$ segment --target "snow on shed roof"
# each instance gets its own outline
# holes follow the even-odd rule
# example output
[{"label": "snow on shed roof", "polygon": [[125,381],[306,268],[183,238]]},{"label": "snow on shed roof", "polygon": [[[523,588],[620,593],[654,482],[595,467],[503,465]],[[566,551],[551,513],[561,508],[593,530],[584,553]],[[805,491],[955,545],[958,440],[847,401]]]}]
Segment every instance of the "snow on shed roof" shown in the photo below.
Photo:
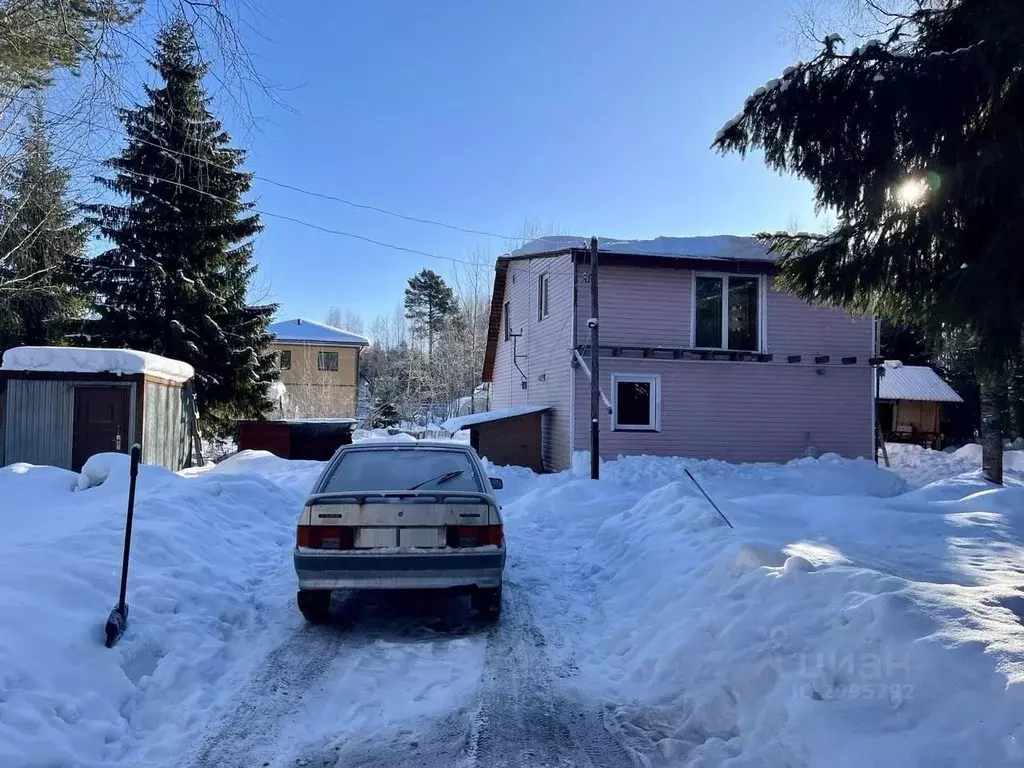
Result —
[{"label": "snow on shed roof", "polygon": [[551,406],[543,405],[524,405],[505,409],[493,410],[449,419],[440,425],[443,430],[454,433],[471,426],[498,421],[548,410]]},{"label": "snow on shed roof", "polygon": [[[752,237],[729,235],[678,237],[659,237],[647,240],[624,240],[613,238],[598,238],[599,251],[609,253],[648,256],[718,260],[775,262],[776,255],[768,251],[767,247]],[[534,240],[511,252],[511,257],[526,256],[575,248],[589,248],[589,239],[570,236],[552,236]]]},{"label": "snow on shed roof", "polygon": [[963,402],[962,398],[932,369],[926,366],[907,366],[898,361],[886,361],[883,368],[884,373],[879,384],[879,399],[890,400],[911,400],[941,402]]},{"label": "snow on shed roof", "polygon": [[369,344],[369,340],[363,336],[336,328],[326,324],[302,318],[298,318],[271,323],[267,328],[268,332],[275,336],[277,341],[290,341],[331,345],[365,346]]},{"label": "snow on shed roof", "polygon": [[184,382],[194,376],[194,368],[187,363],[155,354],[125,349],[60,347],[25,346],[7,350],[4,354],[0,366],[1,370],[77,373],[149,374],[173,381]]}]

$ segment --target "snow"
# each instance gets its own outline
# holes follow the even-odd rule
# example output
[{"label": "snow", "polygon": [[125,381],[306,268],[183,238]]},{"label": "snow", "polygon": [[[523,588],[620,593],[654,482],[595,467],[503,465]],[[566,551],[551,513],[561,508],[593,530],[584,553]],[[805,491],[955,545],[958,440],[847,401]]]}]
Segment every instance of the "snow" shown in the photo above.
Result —
[{"label": "snow", "polygon": [[[1024,640],[1019,623],[1024,585],[1024,474],[1011,473],[1006,488],[987,486],[955,456],[947,459],[945,477],[916,490],[893,472],[829,455],[778,466],[631,457],[605,463],[596,484],[577,473],[552,477],[505,474],[506,490],[517,498],[504,506],[511,547],[533,560],[527,577],[547,586],[535,596],[534,611],[550,618],[542,627],[556,663],[576,669],[580,687],[606,706],[606,724],[652,765],[716,766],[1018,765],[1024,757]],[[731,532],[681,471],[689,467],[737,528]]]},{"label": "snow", "polygon": [[950,402],[959,403],[963,401],[959,394],[948,385],[934,370],[927,366],[915,366],[903,365],[901,361],[885,361],[883,369],[884,373],[879,383],[878,392],[879,399],[896,400],[900,399],[939,402]]},{"label": "snow", "polygon": [[194,369],[187,363],[149,353],[123,349],[25,346],[4,351],[0,369],[5,370],[80,373],[147,374],[178,382],[185,382],[194,376]]},{"label": "snow", "polygon": [[[130,617],[126,634],[115,649],[102,648],[102,624],[117,597],[128,476],[126,456],[104,453],[89,460],[81,473],[17,463],[0,473],[0,763],[5,766],[121,766],[362,764],[485,765],[475,759],[479,728],[527,741],[543,731],[566,701],[580,701],[641,764],[663,766],[1014,766],[1024,761],[1024,451],[1007,452],[1005,488],[981,480],[979,445],[946,452],[889,444],[892,470],[831,455],[774,465],[639,456],[602,463],[602,480],[588,480],[586,454],[576,454],[571,471],[545,476],[517,467],[487,467],[506,484],[500,496],[509,550],[504,617],[495,629],[440,628],[418,598],[398,604],[413,620],[371,610],[348,627],[305,628],[295,609],[291,551],[296,514],[322,466],[247,450],[212,466],[176,472],[149,466],[140,467],[129,589]],[[505,679],[508,652],[527,660],[525,672],[557,688],[528,688],[529,677]],[[480,704],[480,691],[497,687],[521,692],[495,713]],[[689,469],[736,527],[730,531],[682,470]],[[440,742],[453,759],[430,761],[429,746]],[[529,764],[579,764],[542,755]],[[542,650],[525,656],[524,642]]]},{"label": "snow", "polygon": [[450,433],[456,433],[469,427],[475,425],[492,422],[545,411],[549,409],[549,405],[533,405],[528,404],[505,409],[494,410],[448,419],[439,428]]},{"label": "snow", "polygon": [[267,326],[267,331],[276,337],[277,342],[295,342],[306,343],[365,346],[369,344],[369,340],[363,336],[322,323],[302,318],[279,321]]},{"label": "snow", "polygon": [[[777,257],[755,238],[731,235],[717,235],[713,236],[673,237],[664,236],[648,240],[622,240],[611,238],[599,238],[599,252],[623,255],[654,256],[716,260],[737,260],[774,262]],[[547,237],[532,241],[513,251],[510,256],[525,256],[583,247],[583,238],[565,236],[561,237]]]},{"label": "snow", "polygon": [[836,43],[844,41],[844,39],[842,35],[838,33],[832,33],[827,36],[824,40],[825,45],[833,45]]}]

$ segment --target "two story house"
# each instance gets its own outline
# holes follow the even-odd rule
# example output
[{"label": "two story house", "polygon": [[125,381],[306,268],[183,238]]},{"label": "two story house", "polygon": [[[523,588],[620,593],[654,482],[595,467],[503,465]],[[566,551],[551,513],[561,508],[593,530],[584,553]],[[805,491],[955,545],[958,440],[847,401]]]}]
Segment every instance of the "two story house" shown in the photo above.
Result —
[{"label": "two story house", "polygon": [[286,388],[285,416],[291,418],[352,417],[356,416],[359,372],[359,357],[361,350],[370,343],[367,339],[359,335],[310,320],[298,318],[271,323],[266,330],[275,337],[270,346],[277,354],[281,382]]},{"label": "two story house", "polygon": [[874,446],[873,369],[870,362],[875,352],[875,319],[811,305],[775,287],[775,257],[753,238],[721,236],[599,242],[599,313],[591,309],[589,252],[580,238],[543,238],[497,260],[483,379],[491,383],[492,409],[545,406],[541,440],[545,469],[567,469],[575,452],[590,449],[589,318],[599,315],[600,388],[602,393],[601,454],[607,460],[622,454],[679,455],[741,462],[786,460],[818,453],[871,457]]}]

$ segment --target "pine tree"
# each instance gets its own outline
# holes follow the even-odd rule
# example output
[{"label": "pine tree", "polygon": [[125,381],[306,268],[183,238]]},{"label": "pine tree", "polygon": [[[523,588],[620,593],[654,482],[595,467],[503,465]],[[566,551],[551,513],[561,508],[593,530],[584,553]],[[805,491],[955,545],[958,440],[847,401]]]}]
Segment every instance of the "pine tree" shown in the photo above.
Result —
[{"label": "pine tree", "polygon": [[70,172],[55,164],[41,102],[37,101],[35,108],[29,115],[27,128],[20,141],[18,158],[6,185],[0,213],[0,348],[22,345],[52,345],[61,343],[86,306],[86,297],[75,285],[90,226],[80,219],[77,204],[69,197]]},{"label": "pine tree", "polygon": [[1021,215],[1024,144],[1020,140],[1020,121],[1024,111],[1024,84],[1020,76],[1024,35],[1024,5],[1017,0],[949,0],[939,3],[917,3],[910,13],[891,12],[892,26],[876,39],[844,56],[842,37],[830,35],[813,61],[796,64],[748,98],[742,113],[728,122],[713,143],[722,152],[762,149],[768,166],[811,181],[818,205],[834,213],[839,223],[825,236],[763,234],[765,241],[782,254],[780,265],[782,285],[811,300],[919,324],[934,333],[944,326],[963,329],[977,339],[976,369],[981,389],[983,464],[988,479],[1001,483],[1002,461],[998,406],[1008,368],[1021,358],[1024,323],[1024,219]]},{"label": "pine tree", "polygon": [[103,185],[129,199],[124,205],[99,205],[91,208],[102,233],[114,246],[93,260],[91,275],[98,300],[96,331],[108,346],[124,346],[184,360],[196,368],[196,396],[201,415],[217,429],[234,417],[259,417],[270,409],[266,385],[277,376],[266,327],[277,305],[248,305],[247,290],[257,267],[252,263],[253,238],[262,228],[258,214],[252,213],[253,204],[242,199],[251,189],[252,174],[239,170],[246,153],[229,145],[230,138],[212,112],[201,82],[208,68],[200,60],[187,24],[179,18],[163,29],[157,38],[158,50],[152,65],[162,81],[161,87],[147,87],[148,104],[119,112],[129,140],[125,149],[106,163],[114,172],[113,179],[98,179]]},{"label": "pine tree", "polygon": [[453,291],[438,274],[427,268],[409,279],[405,294],[404,304],[406,316],[410,323],[414,335],[427,340],[428,356],[432,356],[435,340],[458,312],[458,305]]}]

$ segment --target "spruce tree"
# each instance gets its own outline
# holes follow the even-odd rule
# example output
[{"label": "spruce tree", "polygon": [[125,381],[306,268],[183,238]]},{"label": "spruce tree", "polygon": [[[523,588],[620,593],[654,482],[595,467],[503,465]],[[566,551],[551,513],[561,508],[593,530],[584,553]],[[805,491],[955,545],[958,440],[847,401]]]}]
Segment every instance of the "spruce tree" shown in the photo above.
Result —
[{"label": "spruce tree", "polygon": [[782,285],[808,299],[920,325],[935,333],[944,327],[960,328],[977,339],[976,370],[981,389],[983,464],[988,479],[1001,483],[1002,469],[999,400],[1009,368],[1021,358],[1024,323],[1024,219],[1023,206],[1024,146],[1020,139],[1024,100],[1021,63],[1024,58],[1024,4],[1016,0],[948,0],[914,4],[912,12],[891,11],[892,25],[876,39],[847,53],[841,36],[829,35],[814,60],[794,65],[754,93],[715,138],[714,146],[722,152],[761,149],[769,167],[801,176],[813,184],[817,205],[835,214],[838,224],[824,236],[763,234],[764,241],[782,254],[780,265]]},{"label": "spruce tree", "polygon": [[78,204],[72,200],[69,190],[70,172],[55,163],[41,102],[37,101],[19,145],[19,153],[11,173],[5,181],[4,197],[0,205],[0,348],[22,345],[59,345],[86,308],[86,296],[75,284],[90,227],[80,219]]},{"label": "spruce tree", "polygon": [[115,175],[97,181],[128,199],[124,204],[97,205],[91,208],[101,232],[114,246],[93,260],[90,279],[98,296],[96,332],[106,344],[153,352],[189,362],[196,370],[196,396],[201,415],[218,429],[235,417],[257,418],[270,409],[266,386],[277,376],[266,327],[277,305],[249,305],[246,293],[257,267],[252,262],[253,238],[262,228],[260,219],[244,196],[250,191],[252,174],[240,170],[246,153],[231,146],[228,134],[210,110],[210,101],[201,84],[208,67],[201,62],[187,24],[179,18],[163,29],[157,37],[158,50],[152,64],[162,84],[146,88],[148,103],[118,113],[127,133],[127,147],[106,163]]},{"label": "spruce tree", "polygon": [[453,291],[436,272],[424,268],[420,273],[409,278],[404,300],[405,313],[415,336],[426,339],[428,343],[428,356],[432,356],[435,340],[447,327],[458,311],[458,304]]}]

